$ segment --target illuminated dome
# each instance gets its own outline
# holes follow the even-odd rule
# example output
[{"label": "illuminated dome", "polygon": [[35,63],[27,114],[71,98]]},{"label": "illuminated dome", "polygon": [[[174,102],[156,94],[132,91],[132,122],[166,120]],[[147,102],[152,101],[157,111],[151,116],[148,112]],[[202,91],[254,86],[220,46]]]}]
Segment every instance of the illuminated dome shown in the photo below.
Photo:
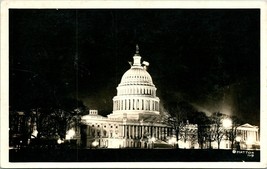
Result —
[{"label": "illuminated dome", "polygon": [[137,44],[136,48],[136,52],[133,58],[133,65],[131,62],[131,68],[125,72],[121,79],[121,81],[117,88],[117,95],[113,99],[113,113],[108,116],[110,118],[116,119],[120,118],[124,118],[126,116],[131,119],[140,119],[142,115],[154,114],[157,115],[159,114],[159,99],[156,95],[156,88],[149,73],[147,71],[147,66],[149,66],[149,63],[145,61],[141,62],[141,57],[139,54],[139,48]]},{"label": "illuminated dome", "polygon": [[152,79],[150,75],[146,70],[144,67],[133,67],[132,65],[131,69],[130,69],[127,71],[125,73],[122,77],[121,82],[119,85],[120,86],[135,85],[139,85],[154,86]]}]

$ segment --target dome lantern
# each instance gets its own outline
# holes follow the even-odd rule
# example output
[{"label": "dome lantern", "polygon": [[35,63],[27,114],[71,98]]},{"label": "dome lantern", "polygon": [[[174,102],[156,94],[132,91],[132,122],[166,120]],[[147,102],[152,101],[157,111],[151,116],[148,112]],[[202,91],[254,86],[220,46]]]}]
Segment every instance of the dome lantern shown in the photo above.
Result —
[{"label": "dome lantern", "polygon": [[141,66],[141,57],[139,53],[139,47],[137,43],[136,48],[136,52],[134,56],[133,55],[133,59],[134,61],[133,66]]}]

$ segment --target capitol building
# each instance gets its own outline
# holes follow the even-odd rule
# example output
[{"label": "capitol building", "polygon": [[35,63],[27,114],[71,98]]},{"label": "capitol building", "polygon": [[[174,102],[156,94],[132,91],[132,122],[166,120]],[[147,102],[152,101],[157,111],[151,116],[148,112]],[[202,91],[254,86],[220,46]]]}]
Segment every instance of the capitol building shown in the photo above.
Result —
[{"label": "capitol building", "polygon": [[171,137],[173,133],[172,127],[162,121],[159,110],[160,100],[157,96],[156,92],[157,90],[150,75],[147,71],[148,62],[144,61],[142,63],[138,45],[137,45],[135,54],[133,57],[133,63],[131,63],[131,68],[125,72],[121,79],[120,83],[117,88],[117,94],[113,99],[113,112],[106,117],[99,115],[97,110],[90,110],[88,115],[82,116],[81,140],[85,147],[90,147],[93,145],[100,147],[111,148],[125,148],[129,147],[142,148],[148,148],[155,142],[166,142],[167,138]]},{"label": "capitol building", "polygon": [[[98,110],[89,110],[88,114],[81,117],[80,125],[69,127],[69,130],[67,130],[65,140],[58,139],[58,144],[64,142],[69,143],[73,141],[83,148],[180,148],[193,149],[202,148],[206,149],[213,148],[230,149],[235,146],[241,149],[260,149],[260,136],[259,127],[247,123],[242,125],[240,124],[233,126],[230,117],[220,119],[220,124],[216,129],[216,124],[205,124],[205,135],[201,137],[198,124],[190,124],[188,120],[176,126],[168,120],[175,120],[168,113],[160,112],[160,100],[157,96],[157,89],[153,82],[152,78],[147,71],[148,62],[143,61],[139,53],[139,48],[137,44],[136,49],[130,69],[125,72],[122,77],[120,82],[117,87],[117,95],[113,97],[113,112],[105,117],[98,114]],[[26,113],[21,111],[15,112],[11,112],[10,121],[10,130],[14,134],[10,135],[10,145],[17,145],[18,139],[22,139],[23,131],[32,132],[30,139],[34,139],[38,138],[38,132],[37,123],[43,123],[43,121],[38,121],[38,111],[33,109],[29,116],[26,116]],[[220,143],[216,139],[218,136],[218,130],[221,138]],[[224,126],[224,120],[228,122],[228,126]],[[64,110],[57,110],[60,112],[64,112]]]},{"label": "capitol building", "polygon": [[[89,114],[82,116],[81,121],[81,126],[78,139],[83,148],[155,148],[155,145],[159,145],[163,148],[173,148],[177,146],[188,149],[193,148],[199,148],[198,137],[198,124],[190,124],[188,120],[182,127],[179,127],[179,134],[177,135],[175,128],[165,120],[164,116],[160,110],[160,100],[157,96],[156,92],[157,90],[150,75],[147,71],[147,67],[149,63],[145,61],[141,61],[141,57],[139,53],[139,48],[137,44],[135,54],[134,54],[130,69],[124,73],[117,88],[117,95],[113,97],[113,112],[106,117],[99,115],[97,110],[89,110]],[[240,143],[240,147],[243,149],[250,149],[258,145],[259,145],[259,127],[248,124],[237,126],[236,131],[236,142]],[[215,139],[208,141],[208,138],[201,148],[218,148],[218,143]],[[225,134],[221,142],[221,149],[230,149],[232,144]],[[211,137],[213,137],[215,133],[211,131]],[[212,124],[209,129],[212,130]],[[228,132],[225,127],[225,132]]]}]

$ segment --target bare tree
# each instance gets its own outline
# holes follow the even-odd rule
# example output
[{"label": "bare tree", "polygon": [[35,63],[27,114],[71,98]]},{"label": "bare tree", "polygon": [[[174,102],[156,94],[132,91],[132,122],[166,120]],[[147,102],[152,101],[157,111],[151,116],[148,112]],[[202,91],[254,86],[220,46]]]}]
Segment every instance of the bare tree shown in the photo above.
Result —
[{"label": "bare tree", "polygon": [[[182,102],[175,102],[169,103],[168,108],[168,109],[170,116],[168,120],[168,123],[172,126],[175,131],[176,141],[178,144],[179,139],[181,139],[180,135],[180,131],[184,126],[185,125],[184,123],[188,118],[188,114],[195,112],[195,109],[188,103],[184,101],[180,101]],[[179,145],[177,144],[176,143],[178,149],[179,147]]]},{"label": "bare tree", "polygon": [[210,140],[211,142],[213,140],[217,142],[218,148],[219,150],[220,148],[220,144],[222,140],[226,133],[226,130],[223,125],[223,120],[227,118],[228,118],[228,116],[219,112],[216,112],[211,115],[211,121],[212,123],[210,129]]},{"label": "bare tree", "polygon": [[236,116],[232,116],[231,118],[230,116],[232,123],[231,128],[226,131],[226,136],[231,142],[231,149],[235,148],[234,147],[234,145],[237,135],[237,127],[243,122]]}]

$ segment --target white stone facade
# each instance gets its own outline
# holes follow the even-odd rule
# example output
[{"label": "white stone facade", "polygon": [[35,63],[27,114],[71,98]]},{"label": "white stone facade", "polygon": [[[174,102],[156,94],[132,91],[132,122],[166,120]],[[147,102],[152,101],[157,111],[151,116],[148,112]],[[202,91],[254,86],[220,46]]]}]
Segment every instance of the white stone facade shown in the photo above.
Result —
[{"label": "white stone facade", "polygon": [[81,132],[82,138],[82,142],[86,142],[85,147],[92,147],[92,143],[98,147],[113,148],[147,148],[151,147],[151,142],[162,140],[165,140],[171,136],[173,132],[171,127],[166,124],[162,123],[159,117],[160,113],[159,109],[160,100],[156,95],[156,88],[149,73],[148,74],[146,67],[150,64],[144,61],[141,65],[141,57],[139,53],[139,48],[137,45],[135,54],[133,57],[133,63],[128,71],[125,72],[121,79],[121,81],[117,88],[117,94],[113,99],[113,112],[106,117],[100,116],[96,112],[91,110],[89,114],[82,117],[82,121],[83,127]]}]

